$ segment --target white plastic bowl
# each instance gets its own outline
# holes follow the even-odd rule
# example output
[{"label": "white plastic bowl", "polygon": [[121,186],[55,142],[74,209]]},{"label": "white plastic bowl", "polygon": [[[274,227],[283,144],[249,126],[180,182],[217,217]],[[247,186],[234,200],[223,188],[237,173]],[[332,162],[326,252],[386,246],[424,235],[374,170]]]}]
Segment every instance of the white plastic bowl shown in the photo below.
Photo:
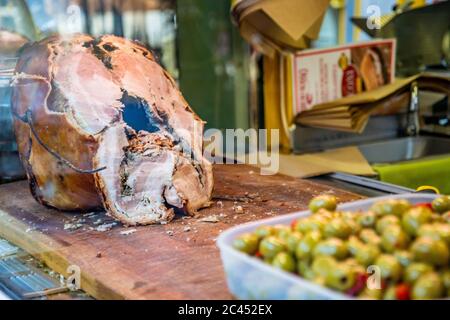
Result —
[{"label": "white plastic bowl", "polygon": [[[228,229],[219,236],[217,243],[220,250],[229,289],[234,296],[239,299],[276,300],[335,300],[352,299],[352,297],[316,284],[291,273],[276,269],[258,259],[235,250],[232,246],[233,240],[241,234],[252,232],[261,225],[275,225],[280,224],[289,225],[294,220],[311,215],[309,210],[273,218],[261,220],[244,224]],[[390,199],[405,199],[414,204],[425,202],[430,202],[438,196],[431,194],[401,194],[367,199],[339,205],[338,209],[352,212],[367,211],[375,201]]]}]

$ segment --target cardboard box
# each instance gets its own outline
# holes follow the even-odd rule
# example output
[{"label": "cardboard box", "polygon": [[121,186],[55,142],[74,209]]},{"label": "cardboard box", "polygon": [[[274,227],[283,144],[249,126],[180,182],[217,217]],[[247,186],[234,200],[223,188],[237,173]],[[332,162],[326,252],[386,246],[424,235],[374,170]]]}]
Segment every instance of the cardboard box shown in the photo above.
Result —
[{"label": "cardboard box", "polygon": [[290,56],[292,69],[292,91],[293,95],[292,108],[294,115],[309,110],[314,106],[363,92],[376,89],[384,85],[392,83],[395,78],[395,60],[396,42],[394,38],[386,40],[378,40],[324,49],[304,50]]}]

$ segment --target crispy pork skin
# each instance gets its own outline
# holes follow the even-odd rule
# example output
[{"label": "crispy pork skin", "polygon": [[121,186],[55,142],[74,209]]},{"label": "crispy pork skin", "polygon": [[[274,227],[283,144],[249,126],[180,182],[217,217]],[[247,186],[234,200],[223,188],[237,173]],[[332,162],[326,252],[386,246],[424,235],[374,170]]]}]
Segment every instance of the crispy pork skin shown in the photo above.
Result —
[{"label": "crispy pork skin", "polygon": [[209,204],[213,187],[212,166],[203,156],[203,122],[192,110],[182,96],[171,76],[156,62],[151,52],[141,45],[115,36],[92,37],[84,35],[77,35],[68,39],[55,36],[27,46],[22,53],[16,69],[12,100],[16,136],[22,162],[26,170],[33,196],[41,203],[62,210],[88,211],[103,207],[112,216],[129,225],[169,222],[177,212],[193,214],[199,209]]}]

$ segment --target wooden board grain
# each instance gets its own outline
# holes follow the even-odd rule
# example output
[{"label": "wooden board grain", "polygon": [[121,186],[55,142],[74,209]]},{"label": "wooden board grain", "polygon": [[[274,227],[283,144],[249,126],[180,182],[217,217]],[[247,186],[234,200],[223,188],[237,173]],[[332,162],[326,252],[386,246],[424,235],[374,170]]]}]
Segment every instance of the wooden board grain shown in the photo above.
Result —
[{"label": "wooden board grain", "polygon": [[[75,265],[81,268],[81,288],[97,299],[227,299],[232,298],[227,289],[219,253],[215,241],[221,231],[238,224],[305,209],[309,200],[314,196],[323,193],[333,193],[343,202],[358,199],[357,195],[304,180],[279,175],[269,176],[259,176],[257,169],[243,165],[217,165],[215,169],[215,187],[213,203],[210,207],[199,212],[198,217],[186,219],[178,216],[171,224],[128,228],[118,223],[111,230],[100,231],[96,228],[113,221],[103,213],[88,214],[64,213],[41,206],[31,197],[26,180],[0,186],[0,235],[29,252],[56,271],[65,275],[68,266]],[[127,235],[122,232],[132,230],[136,231]],[[243,213],[235,209],[241,205]],[[209,220],[220,220],[216,223],[204,221]],[[79,228],[69,229],[77,224]]]}]

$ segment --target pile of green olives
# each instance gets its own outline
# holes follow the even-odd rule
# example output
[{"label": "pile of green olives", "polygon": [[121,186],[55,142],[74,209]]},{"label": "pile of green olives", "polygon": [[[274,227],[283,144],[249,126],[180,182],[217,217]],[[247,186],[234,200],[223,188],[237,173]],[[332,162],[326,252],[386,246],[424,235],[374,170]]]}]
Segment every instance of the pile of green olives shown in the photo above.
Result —
[{"label": "pile of green olives", "polygon": [[[392,199],[377,202],[366,212],[351,212],[337,211],[337,198],[329,195],[322,195],[311,200],[309,207],[312,214],[307,217],[293,221],[291,225],[260,226],[254,232],[242,235],[235,239],[233,245],[235,249],[262,260],[276,268],[298,275],[317,284],[363,299],[440,299],[450,297],[450,196],[440,196],[432,202],[413,205],[406,200]],[[367,285],[374,270],[378,270],[380,285],[375,287]]]}]

